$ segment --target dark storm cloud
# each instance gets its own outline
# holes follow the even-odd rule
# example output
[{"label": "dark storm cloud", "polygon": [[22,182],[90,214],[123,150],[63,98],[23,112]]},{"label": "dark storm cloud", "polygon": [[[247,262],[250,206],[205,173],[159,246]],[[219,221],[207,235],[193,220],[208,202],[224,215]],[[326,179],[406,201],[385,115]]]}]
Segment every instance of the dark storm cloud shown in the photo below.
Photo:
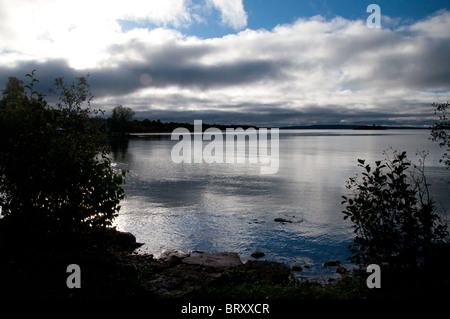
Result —
[{"label": "dark storm cloud", "polygon": [[[207,65],[197,62],[201,57],[211,51],[207,48],[180,48],[174,44],[166,45],[146,51],[147,47],[139,42],[135,43],[130,42],[127,48],[111,47],[111,53],[118,54],[131,54],[131,52],[140,52],[143,56],[144,62],[132,62],[128,61],[118,62],[110,66],[106,65],[100,68],[81,70],[76,70],[70,67],[67,61],[60,59],[41,62],[29,61],[21,63],[16,66],[0,68],[1,74],[22,78],[36,68],[40,83],[40,87],[44,89],[51,87],[55,77],[63,77],[69,79],[90,73],[90,82],[92,90],[96,96],[110,95],[115,96],[128,94],[145,87],[151,87],[162,88],[170,86],[175,86],[183,88],[194,88],[204,90],[217,87],[223,87],[262,81],[275,81],[283,77],[282,64],[278,61],[264,60],[242,60],[218,63],[213,65]],[[0,80],[0,84],[6,82],[4,78]],[[287,63],[283,63],[285,68]]]},{"label": "dark storm cloud", "polygon": [[122,45],[113,45],[108,48],[108,53],[116,60],[123,56],[128,57],[119,62],[111,62],[111,68],[107,65],[97,70],[92,70],[92,84],[101,94],[118,95],[129,93],[147,86],[151,87],[162,88],[170,86],[175,86],[183,88],[195,88],[204,90],[210,88],[238,85],[244,83],[248,84],[254,82],[268,80],[276,80],[283,76],[282,68],[288,67],[287,63],[282,64],[278,61],[270,60],[239,60],[209,64],[201,63],[202,58],[218,53],[219,48],[207,44],[197,45],[189,45],[174,41],[157,45],[151,45],[136,40],[132,40]]},{"label": "dark storm cloud", "polygon": [[153,85],[159,87],[163,87],[171,85],[175,85],[183,87],[194,87],[204,89],[227,86],[252,83],[267,79],[273,80],[279,77],[281,72],[277,66],[270,61],[240,61],[236,62],[212,66],[189,66],[178,68],[152,68],[142,71],[147,71],[153,77]]},{"label": "dark storm cloud", "polygon": [[[159,99],[153,98],[151,104],[157,107],[166,103],[173,106],[166,109],[154,108],[150,106],[135,109],[137,113],[136,117],[141,119],[146,118],[193,123],[194,119],[201,119],[206,123],[229,124],[254,124],[263,127],[298,125],[307,125],[313,123],[329,124],[366,123],[385,124],[389,125],[431,123],[433,121],[424,119],[424,114],[431,115],[431,110],[420,103],[394,105],[390,108],[391,112],[384,111],[382,106],[375,110],[353,109],[345,105],[333,104],[319,105],[315,104],[305,105],[300,109],[293,109],[286,106],[284,102],[276,103],[258,103],[222,104],[216,109],[210,107],[218,102],[213,98],[205,100],[193,97],[187,97],[182,94],[173,94]],[[168,70],[162,67],[129,67],[124,64],[120,68],[102,69],[94,71],[90,74],[89,82],[93,93],[98,97],[114,95],[118,96],[134,92],[144,86],[140,79],[142,74],[152,74],[153,81],[149,85],[163,87],[169,85],[177,85],[181,87],[209,87],[244,84],[269,76],[272,80],[279,71],[270,63],[241,62],[234,65],[206,68],[185,66],[180,69],[173,68]],[[24,75],[36,69],[36,78],[40,80],[37,89],[45,93],[53,86],[55,76],[64,77],[68,82],[77,76],[86,76],[87,70],[73,70],[64,59],[43,62],[26,62],[14,67],[0,69],[0,74],[5,74],[27,80]],[[201,107],[197,110],[184,110],[180,112],[175,106],[180,105],[189,105],[189,103]],[[0,81],[1,88],[6,83],[7,77],[2,77]]]},{"label": "dark storm cloud", "polygon": [[394,51],[393,47],[383,47],[386,49],[378,49],[379,55],[375,58],[367,59],[368,66],[370,73],[363,74],[359,77],[355,77],[345,83],[347,85],[363,87],[405,87],[411,89],[418,89],[422,90],[431,89],[437,90],[442,89],[448,89],[450,86],[450,64],[448,63],[450,50],[450,41],[439,41],[428,39],[419,39],[416,44],[415,51],[402,50],[402,46],[407,47],[412,45],[403,39],[400,43],[394,45],[399,48]]},{"label": "dark storm cloud", "polygon": [[[22,63],[15,67],[0,67],[0,74],[6,75],[0,79],[0,84],[3,88],[8,76],[14,76],[27,81],[25,75],[35,69],[39,83],[38,88],[45,91],[53,85],[55,77],[63,77],[68,80],[78,76],[84,76],[90,74],[89,82],[92,90],[97,96],[130,94],[135,91],[148,86],[163,88],[168,86],[191,87],[206,89],[210,88],[235,85],[268,79],[273,80],[279,78],[281,72],[275,63],[268,61],[243,61],[213,66],[203,66],[189,65],[178,67],[167,65],[135,65],[131,66],[125,63],[119,67],[88,70],[74,70],[63,59],[43,62],[28,62]],[[150,76],[150,81],[146,82],[142,76]]]},{"label": "dark storm cloud", "polygon": [[0,66],[0,87],[4,87],[7,81],[10,76],[16,77],[22,80],[25,85],[29,84],[29,80],[26,76],[26,74],[31,74],[33,70],[36,70],[35,77],[39,82],[35,85],[37,89],[44,94],[48,93],[48,90],[53,87],[54,80],[58,77],[63,77],[72,80],[74,77],[79,76],[86,75],[86,73],[79,72],[69,67],[67,61],[60,59],[56,59],[43,62],[35,61],[27,61],[11,66]]}]

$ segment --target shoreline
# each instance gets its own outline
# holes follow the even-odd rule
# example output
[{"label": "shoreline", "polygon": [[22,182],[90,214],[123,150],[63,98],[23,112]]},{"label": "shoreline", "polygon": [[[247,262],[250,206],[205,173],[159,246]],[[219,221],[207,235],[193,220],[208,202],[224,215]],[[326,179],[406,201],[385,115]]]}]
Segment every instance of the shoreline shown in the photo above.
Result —
[{"label": "shoreline", "polygon": [[311,261],[309,262],[303,261],[297,262],[295,261],[287,262],[279,258],[268,256],[265,252],[256,250],[249,253],[244,254],[237,251],[208,251],[190,250],[186,251],[174,249],[165,249],[158,253],[150,252],[143,250],[139,246],[133,253],[133,254],[145,256],[151,256],[156,260],[160,262],[165,262],[172,257],[183,259],[192,256],[197,256],[202,253],[209,254],[217,254],[230,253],[238,255],[243,264],[247,263],[249,261],[274,262],[285,265],[287,267],[291,270],[291,275],[300,280],[312,282],[322,285],[322,286],[340,279],[343,272],[348,273],[357,267],[348,262],[334,259],[328,259],[318,262],[316,262],[308,257],[304,258]]},{"label": "shoreline", "polygon": [[[117,235],[107,246],[103,246],[91,238],[82,242],[76,241],[57,241],[55,237],[50,241],[38,241],[31,236],[17,243],[7,251],[3,251],[3,257],[0,261],[0,280],[3,284],[0,288],[0,297],[5,299],[93,299],[175,300],[259,300],[344,299],[403,298],[412,297],[429,298],[450,297],[450,287],[448,269],[450,263],[445,252],[450,251],[450,247],[445,246],[439,253],[442,261],[432,264],[430,268],[389,273],[383,273],[383,289],[368,289],[366,285],[366,271],[347,270],[337,261],[329,261],[322,266],[335,270],[339,278],[333,282],[319,283],[292,275],[300,272],[276,261],[260,260],[264,256],[243,262],[237,253],[229,252],[215,253],[199,252],[183,255],[170,254],[164,258],[155,259],[153,255],[136,253],[136,248],[141,245],[131,233],[115,231],[107,233]],[[68,265],[78,265],[81,270],[81,285],[79,289],[72,289],[65,284],[70,276],[67,270]],[[27,249],[31,241],[37,249],[31,250]]]}]

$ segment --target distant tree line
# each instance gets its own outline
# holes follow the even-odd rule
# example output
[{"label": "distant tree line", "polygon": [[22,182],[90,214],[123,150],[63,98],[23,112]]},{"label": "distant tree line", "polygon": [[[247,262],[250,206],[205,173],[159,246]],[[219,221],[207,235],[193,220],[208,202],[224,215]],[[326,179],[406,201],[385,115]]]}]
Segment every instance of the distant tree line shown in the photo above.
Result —
[{"label": "distant tree line", "polygon": [[[170,133],[175,129],[181,127],[187,128],[189,131],[194,132],[194,123],[172,122],[163,122],[159,119],[155,120],[144,119],[142,120],[132,119],[135,113],[131,108],[118,105],[113,109],[112,114],[107,120],[108,132],[113,135],[124,135],[128,133]],[[243,125],[231,125],[209,124],[204,124],[203,122],[202,127],[203,130],[213,127],[223,130],[227,128],[236,128],[240,127],[244,129],[252,127],[256,128],[255,126]]]},{"label": "distant tree line", "polygon": [[[170,133],[175,129],[181,127],[187,128],[189,131],[194,132],[194,123],[169,122],[163,122],[159,120],[153,120],[145,119],[140,121],[138,120],[134,120],[130,122],[129,131],[131,133],[147,133],[145,132],[154,133],[161,133],[166,132]],[[252,127],[256,128],[255,126],[243,125],[230,125],[210,124],[206,124],[202,123],[202,129],[205,130],[212,127],[217,128],[221,130],[225,130],[227,128],[236,128],[240,127],[246,129]]]}]

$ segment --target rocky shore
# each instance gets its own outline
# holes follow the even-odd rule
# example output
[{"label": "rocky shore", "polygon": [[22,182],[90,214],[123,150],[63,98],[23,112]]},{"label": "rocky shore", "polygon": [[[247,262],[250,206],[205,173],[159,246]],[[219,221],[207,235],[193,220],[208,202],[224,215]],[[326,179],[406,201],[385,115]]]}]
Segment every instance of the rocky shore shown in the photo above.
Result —
[{"label": "rocky shore", "polygon": [[281,263],[269,261],[248,261],[243,263],[237,253],[230,252],[214,253],[199,252],[192,255],[186,255],[172,254],[161,259],[154,259],[152,255],[138,255],[140,254],[129,255],[124,258],[125,261],[139,271],[151,269],[152,275],[142,283],[145,290],[150,294],[157,296],[165,296],[182,297],[190,294],[197,286],[216,286],[226,283],[230,278],[230,274],[235,278],[240,277],[244,278],[248,281],[262,281],[274,284],[288,283],[291,271],[288,267]]},{"label": "rocky shore", "polygon": [[[133,252],[141,245],[131,233],[114,231],[113,238],[106,247],[91,241],[82,242],[56,241],[34,241],[22,240],[15,246],[11,245],[4,249],[0,265],[0,280],[3,284],[0,288],[0,298],[25,298],[29,299],[54,298],[88,298],[140,298],[147,299],[189,296],[196,287],[215,286],[228,283],[231,278],[245,278],[246,283],[251,280],[268,282],[272,284],[288,283],[291,270],[281,263],[266,261],[248,261],[244,264],[237,253],[228,252],[220,253],[209,253],[197,252],[190,254],[170,254],[158,259],[148,254],[138,254]],[[81,270],[81,287],[72,289],[67,286],[66,282],[69,275],[67,266],[75,263]]]},{"label": "rocky shore", "polygon": [[[266,255],[260,251],[252,251],[251,256],[254,260],[242,261],[238,253],[234,252],[224,252],[214,253],[195,251],[189,254],[174,250],[164,252],[159,259],[150,254],[134,253],[129,253],[121,255],[121,262],[133,268],[139,274],[139,282],[146,295],[159,298],[170,297],[192,297],[195,292],[199,287],[208,290],[229,285],[241,285],[248,286],[257,285],[280,286],[294,286],[300,284],[299,277],[304,287],[322,287],[339,278],[345,278],[349,271],[340,265],[340,261],[326,261],[322,266],[330,269],[336,274],[326,280],[310,280],[303,276],[293,276],[300,273],[305,268],[309,268],[309,265],[294,265],[288,268],[284,263],[266,260],[258,260]],[[128,247],[137,247],[141,245],[135,242],[131,233],[123,237],[129,239]]]},{"label": "rocky shore", "polygon": [[[228,300],[243,299],[327,299],[396,298],[410,295],[423,297],[448,296],[448,260],[432,265],[432,269],[425,269],[409,273],[403,270],[394,274],[383,273],[383,288],[377,291],[368,289],[365,282],[367,275],[364,270],[361,276],[341,266],[339,261],[324,262],[322,266],[336,272],[337,281],[322,284],[307,280],[300,280],[292,274],[299,274],[307,265],[295,265],[290,268],[282,263],[258,259],[264,256],[264,252],[256,251],[251,254],[253,259],[243,262],[237,253],[231,252],[212,253],[195,251],[190,254],[171,252],[159,258],[149,254],[135,253],[136,248],[141,245],[132,234],[114,231],[107,236],[112,238],[106,246],[92,240],[71,242],[63,239],[49,241],[15,237],[16,241],[2,241],[2,255],[0,259],[0,299],[15,299],[128,299],[157,300],[170,298],[185,299],[224,299]],[[67,266],[77,264],[81,270],[81,288],[71,288],[67,286],[68,273]],[[450,248],[446,247],[438,256],[447,256]]]}]

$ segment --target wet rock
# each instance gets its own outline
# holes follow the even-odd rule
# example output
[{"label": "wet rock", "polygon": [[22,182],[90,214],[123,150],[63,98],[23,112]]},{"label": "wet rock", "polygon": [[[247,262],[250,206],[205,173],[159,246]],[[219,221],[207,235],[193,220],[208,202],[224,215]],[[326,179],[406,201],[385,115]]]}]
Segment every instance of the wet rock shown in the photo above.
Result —
[{"label": "wet rock", "polygon": [[265,223],[265,221],[261,221],[257,219],[253,219],[247,223],[252,224],[258,224]]},{"label": "wet rock", "polygon": [[253,251],[251,254],[252,257],[255,258],[260,258],[266,255],[264,254],[266,253],[259,251],[255,250],[257,251]]},{"label": "wet rock", "polygon": [[168,260],[171,256],[175,256],[182,259],[190,256],[190,254],[182,251],[169,249],[168,250],[164,250],[161,254],[159,258],[163,260]]},{"label": "wet rock", "polygon": [[183,258],[181,258],[175,255],[172,255],[166,260],[165,265],[168,267],[173,267],[178,265],[182,263]]},{"label": "wet rock", "polygon": [[237,253],[229,252],[224,252],[220,253],[202,253],[196,256],[191,256],[183,259],[183,263],[187,264],[204,266],[213,267],[234,267],[242,264],[239,255]]},{"label": "wet rock", "polygon": [[275,218],[274,220],[275,222],[288,223],[292,223],[292,220],[290,220],[283,218]]},{"label": "wet rock", "polygon": [[339,261],[328,261],[322,264],[323,267],[328,267],[339,266],[341,262]]},{"label": "wet rock", "polygon": [[292,271],[301,271],[303,270],[301,266],[299,265],[292,265],[291,268]]},{"label": "wet rock", "polygon": [[136,238],[132,233],[128,232],[116,231],[116,235],[115,242],[120,248],[126,251],[132,252],[133,251],[144,244],[141,243],[136,243]]}]

